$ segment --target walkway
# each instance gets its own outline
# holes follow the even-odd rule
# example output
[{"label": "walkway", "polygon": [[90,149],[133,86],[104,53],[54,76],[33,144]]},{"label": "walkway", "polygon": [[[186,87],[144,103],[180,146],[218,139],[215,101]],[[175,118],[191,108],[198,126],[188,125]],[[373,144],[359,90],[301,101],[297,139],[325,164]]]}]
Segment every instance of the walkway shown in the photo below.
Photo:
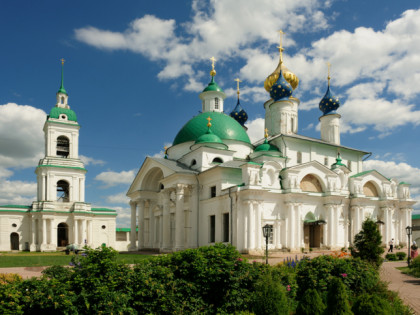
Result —
[{"label": "walkway", "polygon": [[416,314],[420,314],[420,279],[412,277],[408,275],[403,274],[395,267],[406,267],[407,263],[404,261],[399,261],[395,262],[387,262],[383,263],[381,270],[381,279],[389,283],[388,288],[393,291],[397,292],[402,300],[408,305],[412,307]]}]

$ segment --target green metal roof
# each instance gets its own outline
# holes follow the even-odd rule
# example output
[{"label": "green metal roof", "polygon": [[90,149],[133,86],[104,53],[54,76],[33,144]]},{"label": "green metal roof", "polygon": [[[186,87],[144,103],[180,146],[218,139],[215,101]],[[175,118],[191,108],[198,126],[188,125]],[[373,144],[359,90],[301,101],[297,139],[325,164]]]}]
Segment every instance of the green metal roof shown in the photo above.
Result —
[{"label": "green metal roof", "polygon": [[357,177],[362,176],[371,172],[375,172],[374,171],[376,172],[385,178],[389,181],[390,181],[390,179],[386,177],[377,171],[373,169],[374,170],[369,170],[361,172],[351,176],[349,177],[353,178]]},{"label": "green metal roof", "polygon": [[70,109],[58,107],[53,107],[48,117],[58,119],[61,114],[65,114],[66,115],[68,120],[77,122],[77,117],[74,111]]},{"label": "green metal roof", "polygon": [[223,141],[216,135],[211,131],[210,127],[209,127],[206,133],[200,136],[195,142],[195,144],[204,143],[218,143],[223,144]]},{"label": "green metal roof", "polygon": [[203,91],[203,92],[212,91],[224,92],[218,85],[214,80],[214,79],[213,75],[211,81],[208,85]]},{"label": "green metal roof", "polygon": [[412,216],[412,220],[415,220],[420,219],[420,214],[413,214]]},{"label": "green metal roof", "polygon": [[265,139],[264,143],[256,147],[255,152],[266,151],[274,151],[279,152],[279,149],[275,146],[268,143],[267,139]]},{"label": "green metal roof", "polygon": [[91,211],[100,212],[116,212],[116,210],[107,208],[92,208]]},{"label": "green metal roof", "polygon": [[212,132],[222,140],[232,140],[241,141],[250,144],[250,140],[244,128],[233,118],[223,113],[217,112],[204,112],[194,117],[183,126],[174,139],[173,144],[174,145],[191,141],[197,141],[198,138],[207,132],[207,118],[210,116],[212,124]]},{"label": "green metal roof", "polygon": [[[131,228],[116,228],[116,232],[131,232]],[[138,231],[138,227],[137,226],[136,231]]]},{"label": "green metal roof", "polygon": [[412,185],[406,182],[400,182],[399,185]]}]

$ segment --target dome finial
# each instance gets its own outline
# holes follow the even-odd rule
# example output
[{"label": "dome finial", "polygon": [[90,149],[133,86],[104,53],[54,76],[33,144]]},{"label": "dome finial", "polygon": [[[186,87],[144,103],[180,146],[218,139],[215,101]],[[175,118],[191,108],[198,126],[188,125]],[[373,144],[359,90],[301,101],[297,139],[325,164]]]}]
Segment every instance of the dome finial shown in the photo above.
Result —
[{"label": "dome finial", "polygon": [[237,79],[233,80],[237,82],[237,95],[239,101],[240,90],[239,87],[239,83],[242,82],[239,78],[235,78]]},{"label": "dome finial", "polygon": [[329,62],[327,62],[328,72],[328,77],[327,78],[328,82],[328,86],[330,86],[330,79],[331,79],[330,75],[330,71],[331,63]]},{"label": "dome finial", "polygon": [[166,146],[164,146],[164,158],[167,159],[168,159],[167,152],[168,147]]},{"label": "dome finial", "polygon": [[63,76],[64,68],[64,64],[65,60],[62,58],[60,59],[62,67],[61,72],[61,84],[59,89],[57,93],[62,93],[67,95],[67,93],[64,87],[64,82],[63,84],[64,80]]},{"label": "dome finial", "polygon": [[217,61],[214,57],[214,56],[210,58],[210,59],[212,63],[212,71],[211,69],[210,74],[213,78],[216,74],[216,72],[214,68],[215,68],[215,61]]},{"label": "dome finial", "polygon": [[268,128],[266,128],[264,129],[265,133],[264,136],[266,140],[268,137]]},{"label": "dome finial", "polygon": [[208,121],[207,126],[209,128],[212,126],[211,121],[212,119],[209,115],[209,117],[205,119]]},{"label": "dome finial", "polygon": [[278,31],[278,32],[280,35],[280,43],[278,47],[277,48],[279,49],[280,61],[280,66],[283,62],[283,56],[282,54],[284,50],[283,45],[282,47],[283,36],[285,33],[281,30]]}]

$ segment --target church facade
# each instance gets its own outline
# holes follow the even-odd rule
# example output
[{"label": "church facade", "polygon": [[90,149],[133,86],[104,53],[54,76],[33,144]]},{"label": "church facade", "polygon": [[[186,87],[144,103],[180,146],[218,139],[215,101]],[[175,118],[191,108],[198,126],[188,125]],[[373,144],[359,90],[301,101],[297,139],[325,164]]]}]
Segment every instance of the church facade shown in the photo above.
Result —
[{"label": "church facade", "polygon": [[330,91],[330,78],[328,74],[328,88],[319,105],[322,115],[319,119],[321,132],[320,140],[297,134],[299,99],[293,97],[293,91],[298,85],[299,79],[283,65],[282,52],[280,47],[280,61],[274,72],[267,77],[264,86],[271,98],[265,102],[265,137],[256,143],[251,143],[244,124],[248,117],[239,100],[239,84],[237,107],[228,115],[223,112],[223,104],[226,96],[215,80],[214,59],[210,82],[199,96],[202,102],[201,113],[187,122],[175,136],[172,146],[167,149],[164,158],[146,157],[127,193],[131,207],[131,230],[139,229],[138,235],[131,233],[131,250],[156,249],[163,253],[213,244],[217,242],[231,243],[240,251],[246,253],[258,252],[266,247],[262,229],[266,225],[270,226],[269,248],[273,250],[299,251],[303,248],[317,248],[334,250],[351,246],[355,235],[360,231],[362,223],[368,217],[378,223],[384,246],[392,237],[400,245],[406,245],[405,227],[411,224],[412,205],[416,202],[411,199],[409,184],[385,176],[374,170],[363,170],[363,160],[370,156],[369,152],[344,146],[340,142],[340,116],[337,112],[340,102]]},{"label": "church facade", "polygon": [[35,171],[37,178],[37,200],[30,205],[10,205],[0,206],[0,251],[19,250],[42,251],[54,251],[64,247],[69,244],[76,244],[81,247],[87,245],[95,248],[103,244],[116,247],[116,210],[104,208],[92,208],[90,204],[85,201],[85,178],[86,170],[78,152],[79,126],[75,112],[71,110],[68,101],[68,96],[63,84],[63,71],[59,90],[56,94],[57,103],[51,110],[44,125],[45,151],[45,157],[41,159]]}]

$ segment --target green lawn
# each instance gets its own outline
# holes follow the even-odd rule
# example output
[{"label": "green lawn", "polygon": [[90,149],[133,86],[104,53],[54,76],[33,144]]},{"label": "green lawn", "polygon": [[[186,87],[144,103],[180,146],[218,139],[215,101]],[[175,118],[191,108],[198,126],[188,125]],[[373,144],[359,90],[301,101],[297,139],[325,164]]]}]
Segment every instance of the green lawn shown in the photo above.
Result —
[{"label": "green lawn", "polygon": [[[68,265],[71,259],[74,254],[67,255],[63,252],[42,253],[38,252],[21,252],[17,253],[0,253],[0,268],[15,267],[34,267],[41,266],[64,265]],[[150,255],[128,254],[118,254],[117,261],[123,262],[127,264],[134,264],[139,261],[147,258],[152,257]]]}]

